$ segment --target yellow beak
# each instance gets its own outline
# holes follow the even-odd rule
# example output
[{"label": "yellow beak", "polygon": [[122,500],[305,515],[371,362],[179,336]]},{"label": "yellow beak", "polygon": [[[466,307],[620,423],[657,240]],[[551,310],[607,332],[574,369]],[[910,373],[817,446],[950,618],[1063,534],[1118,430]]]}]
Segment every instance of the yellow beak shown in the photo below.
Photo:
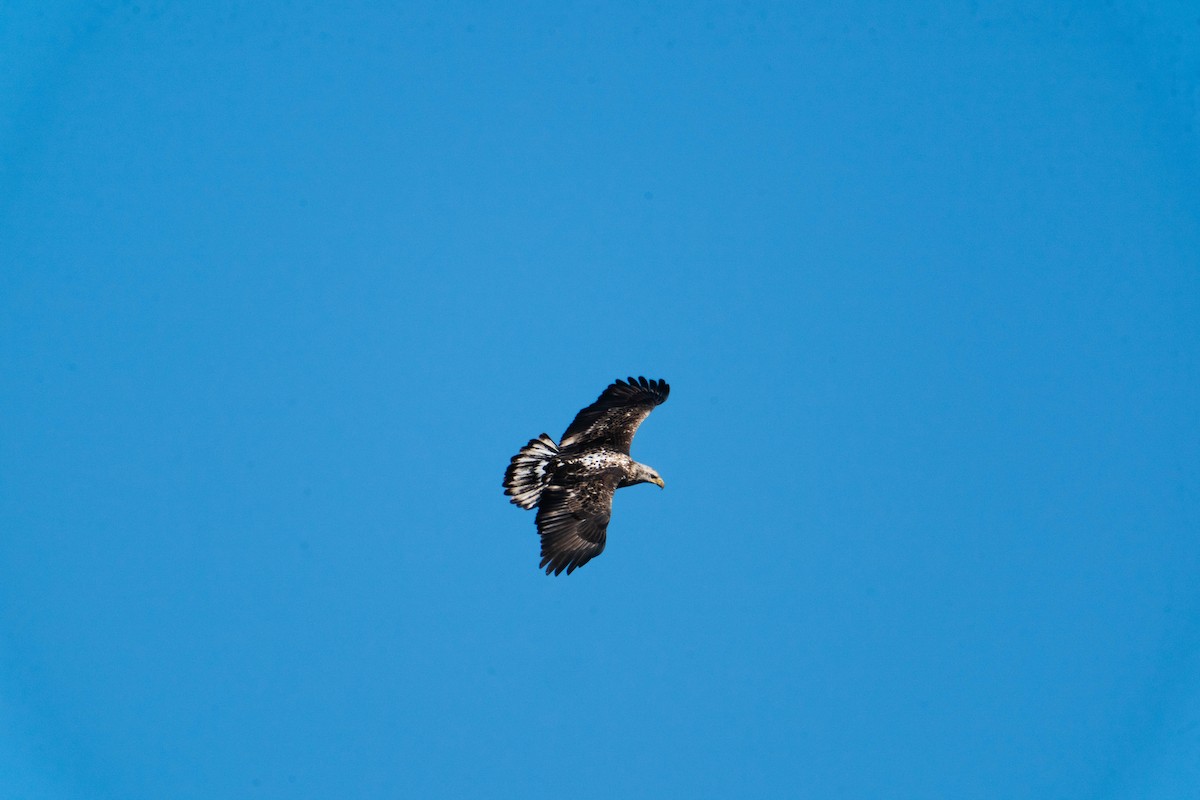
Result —
[{"label": "yellow beak", "polygon": [[661,488],[665,488],[665,481],[660,477],[651,481],[656,484]]}]

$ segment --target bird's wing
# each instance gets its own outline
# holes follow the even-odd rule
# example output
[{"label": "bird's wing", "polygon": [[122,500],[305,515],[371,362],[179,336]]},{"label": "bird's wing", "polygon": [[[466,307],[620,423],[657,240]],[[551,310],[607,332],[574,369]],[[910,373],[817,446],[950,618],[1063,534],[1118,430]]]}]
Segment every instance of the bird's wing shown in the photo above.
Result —
[{"label": "bird's wing", "polygon": [[620,474],[614,470],[609,470],[580,482],[569,485],[550,485],[543,491],[538,508],[536,523],[541,539],[541,566],[557,575],[565,570],[568,574],[602,552],[605,546],[606,530],[611,514],[613,496],[620,480]]},{"label": "bird's wing", "polygon": [[606,447],[628,454],[634,434],[641,423],[655,407],[667,399],[669,387],[665,381],[630,377],[628,381],[618,380],[606,388],[594,403],[580,411],[562,437],[560,448],[564,451],[576,451],[598,447]]}]

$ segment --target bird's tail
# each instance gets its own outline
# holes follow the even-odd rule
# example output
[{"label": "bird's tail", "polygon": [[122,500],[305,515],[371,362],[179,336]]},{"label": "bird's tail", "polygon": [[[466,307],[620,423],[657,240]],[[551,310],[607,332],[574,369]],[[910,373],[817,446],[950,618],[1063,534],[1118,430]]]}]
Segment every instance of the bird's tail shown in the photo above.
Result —
[{"label": "bird's tail", "polygon": [[544,433],[537,438],[532,440],[513,457],[506,471],[503,484],[507,495],[511,496],[511,502],[525,509],[532,509],[538,504],[541,494],[550,481],[549,462],[559,451],[558,447],[550,437]]}]

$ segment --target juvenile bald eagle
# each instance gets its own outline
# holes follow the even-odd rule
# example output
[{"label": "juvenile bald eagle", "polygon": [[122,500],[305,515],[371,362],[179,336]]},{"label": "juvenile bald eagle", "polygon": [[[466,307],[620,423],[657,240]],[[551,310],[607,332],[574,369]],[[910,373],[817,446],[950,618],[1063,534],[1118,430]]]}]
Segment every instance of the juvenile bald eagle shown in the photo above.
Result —
[{"label": "juvenile bald eagle", "polygon": [[608,386],[595,402],[579,412],[557,445],[545,432],[531,441],[512,458],[502,483],[512,503],[526,509],[538,508],[536,523],[541,539],[541,564],[548,574],[570,573],[603,551],[615,490],[624,487],[646,482],[665,487],[664,481],[655,470],[630,458],[630,446],[637,428],[656,406],[666,401],[670,389],[666,381],[630,377],[627,381],[619,380]]}]

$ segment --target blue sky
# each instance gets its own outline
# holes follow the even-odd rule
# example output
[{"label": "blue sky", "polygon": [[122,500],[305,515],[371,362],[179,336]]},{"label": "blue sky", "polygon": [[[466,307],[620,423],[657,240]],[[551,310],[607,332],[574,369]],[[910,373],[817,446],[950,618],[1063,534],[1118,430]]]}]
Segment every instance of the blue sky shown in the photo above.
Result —
[{"label": "blue sky", "polygon": [[[1188,4],[760,4],[185,4],[8,3],[0,31],[0,262],[0,768],[7,798],[561,797],[1130,798],[1190,796],[1200,778],[1200,371],[1200,18]],[[673,394],[640,430],[633,451],[668,482],[619,492],[605,554],[568,578],[541,575],[532,515],[506,504],[499,481],[515,449],[543,430],[554,436],[613,378],[639,374],[669,380]]]}]

